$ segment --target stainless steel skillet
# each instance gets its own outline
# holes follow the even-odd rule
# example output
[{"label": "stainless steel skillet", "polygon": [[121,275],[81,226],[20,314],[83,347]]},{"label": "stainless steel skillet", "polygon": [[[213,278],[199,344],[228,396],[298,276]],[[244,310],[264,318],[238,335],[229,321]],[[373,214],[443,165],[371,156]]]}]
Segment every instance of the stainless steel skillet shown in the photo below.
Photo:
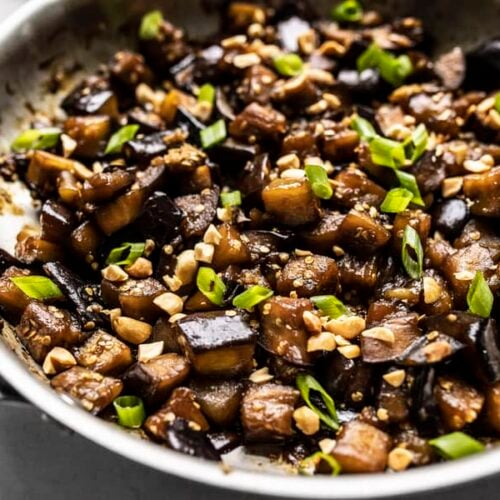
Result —
[{"label": "stainless steel skillet", "polygon": [[[0,26],[0,142],[6,145],[24,121],[34,120],[34,110],[54,109],[58,96],[47,97],[46,84],[49,71],[63,67],[70,69],[78,62],[91,69],[100,61],[105,61],[115,49],[129,44],[120,28],[124,23],[154,6],[161,7],[169,18],[183,26],[194,36],[201,37],[217,30],[217,9],[208,12],[202,8],[203,0],[33,0]],[[0,344],[0,375],[23,396],[59,422],[106,448],[150,467],[189,479],[246,492],[300,498],[370,498],[403,495],[455,485],[500,472],[500,449],[470,459],[408,471],[404,474],[348,476],[333,479],[325,477],[304,478],[270,474],[265,472],[236,470],[229,474],[224,473],[218,465],[182,455],[138,439],[107,423],[89,415],[56,394],[36,374],[36,367],[21,349],[14,354],[11,349],[18,345],[6,326]],[[444,50],[456,44],[471,46],[481,38],[499,34],[500,4],[499,0],[386,0],[366,2],[391,14],[415,14],[423,18],[430,30],[439,37],[438,50]],[[5,212],[0,218],[0,246],[10,250],[17,227],[34,216],[34,212],[23,190],[13,190],[14,203],[24,208],[24,217]],[[331,2],[314,0],[315,8],[326,10]]]}]

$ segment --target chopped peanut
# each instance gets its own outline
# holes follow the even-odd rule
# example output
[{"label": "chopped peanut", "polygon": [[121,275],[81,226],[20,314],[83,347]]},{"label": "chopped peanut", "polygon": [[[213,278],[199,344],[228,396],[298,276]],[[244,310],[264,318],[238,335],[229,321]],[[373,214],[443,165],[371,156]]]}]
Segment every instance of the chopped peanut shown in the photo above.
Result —
[{"label": "chopped peanut", "polygon": [[318,415],[312,410],[306,406],[302,406],[294,411],[293,415],[297,428],[302,431],[306,435],[314,435],[319,431],[320,427],[320,420]]}]

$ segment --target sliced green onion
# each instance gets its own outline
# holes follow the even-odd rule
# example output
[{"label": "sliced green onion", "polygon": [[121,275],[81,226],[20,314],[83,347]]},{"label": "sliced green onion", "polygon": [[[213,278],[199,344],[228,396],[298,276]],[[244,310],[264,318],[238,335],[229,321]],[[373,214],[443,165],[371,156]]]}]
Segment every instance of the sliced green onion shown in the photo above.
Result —
[{"label": "sliced green onion", "polygon": [[360,4],[357,0],[345,0],[333,8],[332,12],[332,16],[336,21],[345,22],[357,22],[361,20],[363,14],[363,10]]},{"label": "sliced green onion", "polygon": [[137,259],[143,255],[145,247],[145,243],[131,243],[127,242],[122,244],[118,247],[116,247],[110,251],[106,260],[106,264],[113,264],[121,266],[129,266],[133,264]]},{"label": "sliced green onion", "polygon": [[53,298],[58,298],[63,296],[63,294],[57,285],[50,279],[44,276],[20,276],[18,277],[11,277],[10,280],[26,295],[31,298],[41,300]]},{"label": "sliced green onion", "polygon": [[229,192],[225,192],[221,193],[220,197],[222,205],[224,208],[236,206],[240,206],[242,202],[242,199],[241,192],[237,190],[235,191]]},{"label": "sliced green onion", "polygon": [[218,306],[222,306],[224,302],[224,297],[226,290],[226,286],[219,276],[217,275],[213,269],[206,267],[202,267],[198,270],[196,282],[199,291],[214,304]]},{"label": "sliced green onion", "polygon": [[226,139],[227,134],[225,121],[222,118],[211,125],[200,131],[200,136],[201,142],[204,149],[210,148],[222,142]]},{"label": "sliced green onion", "polygon": [[[423,262],[424,252],[419,235],[415,229],[409,225],[407,225],[404,230],[402,244],[402,262],[409,276],[414,279],[418,279],[422,276],[423,268]],[[416,257],[416,259],[411,255],[411,251]]]},{"label": "sliced green onion", "polygon": [[339,317],[348,313],[348,309],[339,299],[332,295],[323,295],[319,296],[315,296],[311,297],[311,300],[315,306],[319,309],[326,315],[332,319],[335,319]]},{"label": "sliced green onion", "polygon": [[120,153],[124,144],[129,141],[135,138],[136,135],[139,130],[139,125],[128,125],[121,128],[110,138],[105,151],[105,155],[112,154],[116,154]]},{"label": "sliced green onion", "polygon": [[429,136],[425,124],[420,124],[407,139],[403,142],[408,160],[410,160],[412,164],[425,152],[427,145]]},{"label": "sliced green onion", "polygon": [[406,157],[403,144],[380,136],[377,136],[371,140],[369,144],[369,148],[371,153],[371,159],[375,164],[392,168],[398,168],[406,162]]},{"label": "sliced green onion", "polygon": [[356,114],[351,121],[351,128],[356,131],[361,138],[366,141],[369,142],[378,135],[377,134],[372,124],[367,120],[363,118]]},{"label": "sliced green onion", "polygon": [[236,296],[233,300],[233,306],[241,309],[245,309],[249,310],[257,305],[273,296],[274,292],[266,287],[255,285]]},{"label": "sliced green onion", "polygon": [[129,428],[140,428],[145,420],[146,415],[143,403],[141,399],[135,396],[120,396],[113,401],[113,405],[115,409],[118,418],[118,422],[121,426]]},{"label": "sliced green onion", "polygon": [[[303,399],[309,408],[315,412],[323,423],[334,430],[338,430],[339,426],[338,418],[334,402],[332,398],[319,383],[315,378],[308,374],[301,373],[297,376],[296,383]],[[318,392],[328,412],[327,414],[312,403],[310,396],[311,391]]]},{"label": "sliced green onion", "polygon": [[500,113],[500,92],[495,95],[495,107],[496,111]]},{"label": "sliced green onion", "polygon": [[142,19],[139,31],[139,35],[140,39],[145,40],[151,40],[156,38],[159,34],[161,26],[163,22],[163,16],[162,12],[158,10],[154,10],[144,15]]},{"label": "sliced green onion", "polygon": [[418,184],[416,179],[414,175],[408,173],[400,170],[395,170],[395,173],[402,188],[412,193],[412,198],[411,202],[417,205],[422,206],[426,206],[421,196]]},{"label": "sliced green onion", "polygon": [[462,432],[455,432],[430,440],[429,443],[440,455],[449,460],[457,459],[481,452],[485,450],[485,445],[468,435]]},{"label": "sliced green onion", "polygon": [[200,87],[198,95],[198,102],[206,102],[212,105],[214,105],[213,104],[215,100],[216,91],[214,86],[208,83]]},{"label": "sliced green onion", "polygon": [[309,475],[314,474],[321,462],[324,461],[328,464],[332,471],[332,476],[336,476],[340,474],[341,470],[341,465],[332,455],[319,451],[312,455],[302,460],[299,465],[299,471],[301,474],[305,474]]},{"label": "sliced green onion", "polygon": [[39,129],[30,129],[23,132],[12,142],[11,147],[14,152],[22,152],[30,150],[44,150],[49,149],[57,145],[60,136],[62,132],[59,128],[43,128]]},{"label": "sliced green onion", "polygon": [[356,63],[357,65],[358,72],[361,72],[367,69],[372,68],[378,68],[380,60],[384,51],[374,43],[372,43],[358,58]]},{"label": "sliced green onion", "polygon": [[330,184],[326,171],[322,166],[316,165],[307,165],[305,168],[305,172],[311,186],[311,188],[316,196],[322,199],[330,199],[333,195],[333,190]]},{"label": "sliced green onion", "polygon": [[404,188],[394,188],[387,193],[385,198],[380,207],[381,211],[385,213],[399,213],[405,210],[408,206],[412,200],[413,196],[412,192]]},{"label": "sliced green onion", "polygon": [[280,55],[274,58],[274,64],[275,68],[281,75],[291,77],[296,76],[302,72],[303,68],[303,62],[300,56],[293,53],[286,54]]},{"label": "sliced green onion", "polygon": [[470,311],[474,314],[476,314],[484,318],[490,317],[494,301],[494,297],[492,292],[481,271],[477,271],[473,280],[470,285],[467,295],[467,303]]}]

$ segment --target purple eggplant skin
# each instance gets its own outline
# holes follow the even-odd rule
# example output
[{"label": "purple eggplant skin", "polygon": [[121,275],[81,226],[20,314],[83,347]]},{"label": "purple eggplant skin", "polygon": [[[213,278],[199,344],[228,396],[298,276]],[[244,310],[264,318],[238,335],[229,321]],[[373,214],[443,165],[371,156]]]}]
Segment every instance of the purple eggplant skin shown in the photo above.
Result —
[{"label": "purple eggplant skin", "polygon": [[138,232],[142,235],[144,239],[152,239],[158,248],[160,248],[180,234],[180,225],[182,218],[182,212],[168,195],[160,191],[156,191],[147,200],[144,206],[141,214],[135,224]]},{"label": "purple eggplant skin", "polygon": [[436,380],[436,368],[428,366],[419,369],[416,373],[412,387],[411,402],[412,400],[411,410],[415,417],[424,427],[435,433],[440,424],[439,415],[439,411],[434,394],[434,387]]},{"label": "purple eggplant skin", "polygon": [[188,111],[182,107],[178,107],[175,119],[175,124],[182,129],[188,134],[187,142],[195,146],[201,146],[200,132],[207,127],[202,123]]},{"label": "purple eggplant skin", "polygon": [[43,204],[40,216],[40,221],[42,229],[42,239],[58,243],[64,243],[69,237],[76,224],[76,218],[73,212],[72,212],[63,205],[53,200],[48,200]]},{"label": "purple eggplant skin", "polygon": [[433,212],[433,221],[434,229],[440,232],[446,239],[451,240],[459,236],[468,221],[470,215],[468,206],[465,201],[457,198],[444,200],[437,204]]},{"label": "purple eggplant skin", "polygon": [[128,141],[123,147],[123,152],[128,162],[131,164],[137,163],[143,165],[147,165],[152,158],[165,154],[168,150],[168,146],[164,140],[164,138],[172,135],[172,131],[161,131],[156,133],[145,136],[141,138]]},{"label": "purple eggplant skin", "polygon": [[183,419],[177,418],[169,425],[166,433],[165,440],[168,447],[174,450],[190,456],[194,456],[215,461],[219,460],[220,456],[207,436],[205,432],[193,430],[189,425],[189,422]]}]

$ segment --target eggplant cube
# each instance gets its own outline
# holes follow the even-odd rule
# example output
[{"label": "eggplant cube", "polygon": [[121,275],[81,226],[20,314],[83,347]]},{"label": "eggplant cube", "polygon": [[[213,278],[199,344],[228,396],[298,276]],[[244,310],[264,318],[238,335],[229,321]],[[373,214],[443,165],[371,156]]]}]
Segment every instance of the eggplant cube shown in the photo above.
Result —
[{"label": "eggplant cube", "polygon": [[290,437],[293,433],[292,420],[294,409],[299,397],[299,392],[295,389],[289,386],[285,386],[274,384],[253,385],[246,393],[243,398],[241,409],[241,418],[244,430],[245,439],[250,442],[265,442],[280,441]]},{"label": "eggplant cube", "polygon": [[105,375],[117,375],[124,371],[132,362],[133,360],[130,348],[124,343],[115,337],[103,331],[98,331],[85,342],[85,344],[76,351],[76,358],[79,365]]},{"label": "eggplant cube", "polygon": [[8,313],[18,318],[33,299],[29,297],[19,288],[15,285],[11,278],[16,277],[30,276],[30,271],[11,266],[4,273],[0,278],[0,306]]},{"label": "eggplant cube", "polygon": [[94,414],[98,414],[120,395],[123,385],[120,380],[110,377],[106,377],[100,374],[84,368],[76,366],[54,377],[51,381],[52,387],[56,390],[67,394],[80,401],[83,407],[88,411]]},{"label": "eggplant cube", "polygon": [[180,339],[187,356],[193,365],[195,371],[202,375],[215,376],[231,376],[249,373],[253,366],[253,357],[257,338],[257,334],[248,324],[242,315],[232,311],[215,311],[217,312],[196,313],[183,318],[178,324]]},{"label": "eggplant cube", "polygon": [[145,402],[151,405],[161,404],[172,390],[181,384],[187,377],[189,373],[189,365],[185,358],[175,353],[169,353],[154,358],[144,362],[138,362],[131,366],[124,375],[123,380],[127,389],[143,398]]}]

